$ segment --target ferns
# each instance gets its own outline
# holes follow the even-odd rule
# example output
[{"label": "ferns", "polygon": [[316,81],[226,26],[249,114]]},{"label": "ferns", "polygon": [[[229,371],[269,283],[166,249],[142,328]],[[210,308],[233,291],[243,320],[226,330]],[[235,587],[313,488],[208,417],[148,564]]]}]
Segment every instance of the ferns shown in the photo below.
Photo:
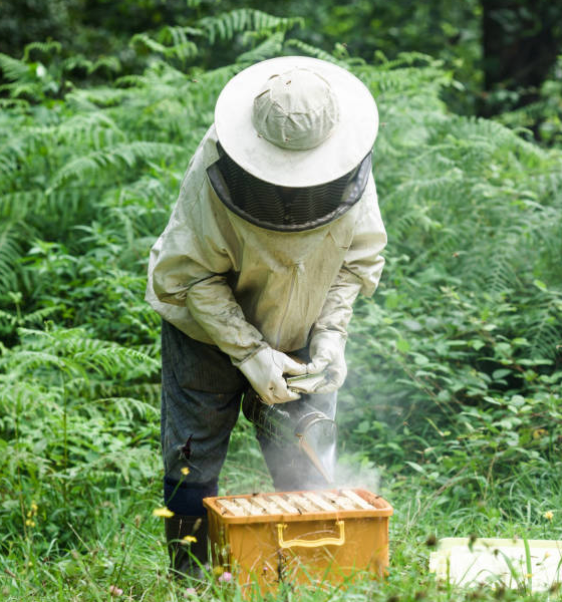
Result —
[{"label": "ferns", "polygon": [[24,50],[23,59],[24,62],[28,62],[31,57],[31,53],[34,51],[38,51],[44,55],[48,55],[52,53],[61,53],[62,47],[60,43],[56,41],[50,41],[46,42],[33,42],[27,45]]},{"label": "ferns", "polygon": [[274,57],[280,54],[283,48],[284,34],[283,32],[276,32],[271,35],[264,41],[255,48],[240,55],[237,59],[237,63],[245,64],[249,64]]},{"label": "ferns", "polygon": [[[191,35],[194,31],[190,28],[174,27],[168,27],[160,31],[159,37],[165,43],[158,42],[145,33],[137,34],[131,40],[132,45],[140,43],[149,49],[166,57],[175,57],[183,61],[195,57],[198,52],[197,44],[187,39],[186,30],[188,30]],[[198,32],[199,36],[203,32]],[[166,46],[165,42],[170,42]]]},{"label": "ferns", "polygon": [[[0,428],[16,445],[3,449],[0,465],[3,474],[18,474],[19,486],[31,487],[43,506],[54,504],[49,528],[57,528],[57,514],[68,505],[67,492],[71,490],[76,498],[98,483],[107,486],[120,480],[138,485],[140,479],[153,477],[160,466],[157,457],[147,443],[157,436],[158,405],[154,387],[136,383],[155,373],[159,363],[142,352],[92,338],[84,329],[42,331],[22,329],[20,333],[22,342],[0,358]],[[8,508],[4,506],[4,519]]]},{"label": "ferns", "polygon": [[273,16],[258,10],[244,8],[221,14],[215,17],[207,17],[200,20],[198,26],[206,33],[210,44],[214,44],[217,39],[224,41],[230,40],[237,34],[244,31],[252,31],[263,37],[264,36],[272,33],[279,32],[285,33],[294,27],[302,27],[304,23],[303,19],[299,17],[289,18],[285,18]]},{"label": "ferns", "polygon": [[334,56],[329,53],[297,39],[291,39],[286,42],[285,47],[290,50],[295,49],[303,54],[307,55],[336,64],[340,64],[342,62],[337,60]]},{"label": "ferns", "polygon": [[188,61],[197,57],[199,50],[197,43],[205,42],[212,45],[218,42],[227,42],[243,32],[242,45],[263,41],[257,47],[241,55],[237,61],[244,63],[269,58],[281,52],[282,45],[286,32],[293,28],[302,26],[304,22],[301,17],[287,18],[273,16],[258,10],[242,8],[210,17],[204,17],[197,22],[194,27],[178,26],[166,26],[154,34],[140,33],[131,38],[131,46],[141,46],[167,59],[177,59],[184,66]]},{"label": "ferns", "polygon": [[15,223],[10,221],[0,222],[0,291],[17,291],[17,281],[13,267],[20,257],[21,249],[19,242],[18,230]]},{"label": "ferns", "polygon": [[[354,67],[354,71],[376,92],[381,118],[381,128],[375,151],[375,168],[383,213],[389,231],[390,253],[407,258],[408,267],[399,271],[413,288],[411,294],[418,296],[421,281],[432,282],[439,274],[441,281],[451,283],[466,295],[469,291],[486,306],[485,295],[511,299],[517,313],[511,316],[509,328],[530,341],[524,352],[535,357],[559,357],[562,337],[561,321],[551,318],[562,284],[562,270],[559,258],[562,254],[561,189],[562,158],[558,152],[545,151],[499,123],[486,120],[444,115],[438,97],[440,89],[450,81],[431,60],[425,69],[404,66],[403,60],[393,66],[385,62],[378,70],[366,65]],[[527,302],[528,291],[538,291],[531,282],[538,272],[550,282],[544,300],[533,305]],[[440,292],[436,289],[434,301],[429,303],[430,289],[424,289],[424,299],[440,315]],[[404,280],[397,280],[398,290],[405,285]]]},{"label": "ferns", "polygon": [[28,75],[30,67],[23,61],[18,60],[2,53],[0,53],[0,67],[2,70],[4,76],[8,79],[14,81],[20,80],[24,78]]},{"label": "ferns", "polygon": [[118,145],[102,151],[95,151],[70,162],[53,175],[52,185],[47,194],[73,179],[85,179],[98,175],[107,176],[110,169],[118,170],[125,166],[130,168],[140,161],[146,162],[156,158],[162,159],[181,151],[181,147],[169,144],[140,141],[135,141]]},{"label": "ferns", "polygon": [[70,72],[77,68],[84,68],[89,76],[100,71],[105,71],[109,73],[118,73],[121,71],[122,67],[121,63],[117,57],[113,56],[103,56],[94,61],[90,61],[85,57],[81,55],[77,55],[67,58],[63,63],[63,70]]},{"label": "ferns", "polygon": [[[465,286],[472,290],[492,290],[499,294],[524,287],[528,277],[522,268],[539,262],[556,279],[556,262],[550,259],[560,253],[558,214],[562,188],[560,156],[538,148],[498,122],[447,115],[439,96],[443,88],[454,84],[439,62],[420,54],[403,55],[391,62],[383,58],[376,67],[349,57],[343,48],[332,55],[294,39],[285,40],[286,31],[301,24],[299,19],[283,19],[252,10],[241,9],[198,21],[193,27],[165,27],[153,34],[136,36],[131,43],[158,55],[141,75],[121,77],[116,86],[68,90],[61,112],[33,118],[15,107],[1,121],[12,130],[0,154],[3,183],[0,212],[10,222],[3,227],[0,250],[4,286],[17,291],[18,284],[43,296],[50,288],[36,279],[37,267],[54,277],[55,269],[70,283],[89,262],[99,266],[101,256],[108,266],[101,270],[106,277],[122,278],[124,261],[134,258],[141,273],[151,237],[161,229],[190,155],[213,118],[214,101],[229,78],[247,64],[286,52],[299,52],[350,67],[374,92],[380,108],[381,130],[375,151],[375,166],[381,201],[396,252],[410,256],[413,271],[429,264],[452,275],[462,273]],[[239,55],[236,63],[213,71],[185,70],[185,63],[196,59],[199,45],[231,40],[236,38],[255,47]],[[31,53],[57,54],[58,46],[31,46],[21,61],[10,59],[2,63],[18,85],[47,85],[50,75],[40,78],[29,70]],[[63,73],[78,67],[119,69],[118,63],[89,63],[81,56],[56,67]],[[32,238],[38,238],[33,254],[23,262],[22,257]],[[84,314],[78,309],[68,310],[69,325]],[[42,246],[41,239],[60,241],[59,246]],[[92,275],[91,284],[99,287],[103,281]],[[90,234],[83,237],[84,223],[90,223]],[[106,288],[103,312],[112,293]],[[545,207],[552,206],[554,213],[546,216]],[[59,295],[51,306],[61,308]],[[134,326],[144,332],[141,320]]]}]

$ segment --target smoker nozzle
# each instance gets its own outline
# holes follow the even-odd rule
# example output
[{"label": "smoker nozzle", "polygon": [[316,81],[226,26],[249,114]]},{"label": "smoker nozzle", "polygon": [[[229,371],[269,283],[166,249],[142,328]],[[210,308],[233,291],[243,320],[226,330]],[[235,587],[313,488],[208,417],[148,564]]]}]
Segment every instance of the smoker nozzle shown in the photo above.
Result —
[{"label": "smoker nozzle", "polygon": [[305,400],[299,400],[282,404],[269,405],[264,403],[252,389],[245,394],[242,407],[245,417],[256,426],[258,432],[275,441],[282,446],[297,445],[321,475],[328,485],[332,484],[334,480],[333,475],[337,434],[337,427],[335,422]]}]

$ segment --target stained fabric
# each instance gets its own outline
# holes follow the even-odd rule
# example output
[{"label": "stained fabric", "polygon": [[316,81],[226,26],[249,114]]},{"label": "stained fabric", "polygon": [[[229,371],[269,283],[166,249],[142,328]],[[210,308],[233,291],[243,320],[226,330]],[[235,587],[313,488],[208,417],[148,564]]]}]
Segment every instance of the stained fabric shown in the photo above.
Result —
[{"label": "stained fabric", "polygon": [[225,153],[221,146],[217,143],[219,160],[208,168],[209,179],[217,195],[228,208],[249,222],[269,230],[296,232],[315,228],[339,218],[358,202],[364,192],[372,168],[371,153],[366,156],[357,168],[337,179],[321,185],[303,188],[294,188],[282,187],[260,180],[243,169]]}]

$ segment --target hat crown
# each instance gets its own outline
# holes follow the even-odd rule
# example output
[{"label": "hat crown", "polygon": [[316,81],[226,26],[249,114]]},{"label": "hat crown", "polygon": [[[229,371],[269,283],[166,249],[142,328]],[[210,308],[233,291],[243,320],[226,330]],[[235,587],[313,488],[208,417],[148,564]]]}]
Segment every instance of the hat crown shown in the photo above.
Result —
[{"label": "hat crown", "polygon": [[270,77],[259,95],[255,97],[253,105],[252,122],[259,135],[278,147],[293,150],[306,150],[314,148],[326,140],[332,133],[339,120],[339,108],[337,99],[328,81],[314,71],[304,68],[295,68],[278,75],[274,75]]}]

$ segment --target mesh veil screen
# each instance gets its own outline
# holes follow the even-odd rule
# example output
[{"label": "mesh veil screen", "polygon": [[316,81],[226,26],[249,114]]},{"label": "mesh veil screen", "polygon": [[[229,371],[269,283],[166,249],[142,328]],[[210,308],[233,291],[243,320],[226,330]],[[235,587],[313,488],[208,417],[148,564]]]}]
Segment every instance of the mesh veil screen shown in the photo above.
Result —
[{"label": "mesh veil screen", "polygon": [[276,230],[297,231],[313,228],[337,218],[357,202],[364,190],[371,168],[371,153],[367,155],[358,167],[351,172],[333,181],[317,186],[302,188],[285,188],[260,180],[244,170],[227,155],[217,143],[220,159],[208,169],[210,180],[219,197],[228,207],[249,221],[263,227]]}]

